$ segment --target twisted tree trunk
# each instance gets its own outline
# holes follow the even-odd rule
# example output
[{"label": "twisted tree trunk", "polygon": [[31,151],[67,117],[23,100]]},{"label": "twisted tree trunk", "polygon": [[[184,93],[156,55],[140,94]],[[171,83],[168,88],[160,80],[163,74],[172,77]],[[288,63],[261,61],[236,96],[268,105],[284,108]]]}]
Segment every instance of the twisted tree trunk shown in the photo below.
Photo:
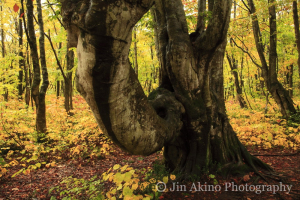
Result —
[{"label": "twisted tree trunk", "polygon": [[[223,169],[251,169],[258,173],[257,165],[269,170],[269,167],[256,158],[250,155],[238,139],[230,124],[225,111],[223,80],[223,60],[231,9],[231,1],[216,0],[209,3],[212,14],[206,30],[198,24],[196,32],[189,36],[184,10],[181,0],[143,0],[139,1],[125,0],[99,1],[75,1],[69,0],[62,3],[63,19],[68,31],[68,37],[69,45],[77,46],[78,64],[76,75],[76,81],[77,89],[89,104],[102,131],[123,149],[133,154],[148,155],[164,147],[164,154],[167,166],[172,170],[181,172],[184,178],[188,178],[192,175],[201,173],[201,169],[209,169],[214,163],[218,163]],[[131,39],[132,29],[141,17],[155,4],[153,11],[157,25],[157,48],[160,52],[158,56],[161,68],[160,87],[149,95],[147,99],[129,62],[128,56]],[[200,17],[198,23],[204,25],[204,19]]]}]

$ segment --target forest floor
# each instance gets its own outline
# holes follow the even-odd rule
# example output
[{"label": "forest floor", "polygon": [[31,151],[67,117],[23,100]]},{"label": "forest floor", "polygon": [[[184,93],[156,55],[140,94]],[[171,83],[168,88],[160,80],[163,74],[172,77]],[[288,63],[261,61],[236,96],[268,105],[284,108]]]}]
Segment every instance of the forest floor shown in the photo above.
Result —
[{"label": "forest floor", "polygon": [[[131,173],[126,183],[131,183],[131,188],[135,187],[132,181],[138,179],[140,185],[151,182],[154,187],[156,183],[165,180],[168,173],[161,171],[160,164],[163,157],[161,151],[146,157],[130,155],[111,143],[99,130],[87,105],[81,97],[75,97],[73,100],[76,107],[72,116],[65,114],[63,106],[63,98],[57,99],[53,96],[49,98],[47,106],[49,137],[49,146],[37,142],[34,132],[34,112],[24,108],[19,102],[11,102],[3,106],[0,105],[1,118],[0,133],[0,185],[0,200],[23,200],[62,199],[72,193],[78,199],[89,199],[86,195],[90,192],[96,192],[101,185],[101,193],[106,195],[106,199],[113,199],[112,188],[116,197],[124,193],[126,186],[123,181],[123,187],[116,187],[117,177],[126,177],[127,171]],[[261,179],[257,180],[258,176],[252,173],[241,176],[232,176],[224,177],[208,173],[199,177],[195,177],[195,181],[183,182],[174,182],[170,175],[166,186],[170,190],[165,192],[149,191],[141,195],[148,200],[151,194],[158,199],[226,199],[230,200],[239,199],[251,200],[256,199],[283,199],[287,200],[300,199],[300,128],[299,124],[291,123],[281,118],[276,113],[276,108],[270,107],[268,112],[264,114],[264,104],[258,101],[252,103],[254,110],[247,109],[241,110],[235,101],[227,101],[226,108],[233,127],[241,141],[247,148],[249,152],[271,166],[277,174],[277,181],[267,177],[268,183]],[[74,180],[81,183],[77,186],[65,180]],[[99,185],[95,180],[105,180]],[[24,146],[23,150],[17,146]],[[97,179],[90,179],[96,175]],[[175,191],[171,190],[175,184]],[[289,192],[287,186],[292,187]]]},{"label": "forest floor", "polygon": [[[271,185],[273,186],[282,184],[281,188],[277,192],[267,191],[267,187],[259,194],[259,190],[253,191],[252,188],[246,189],[246,183],[250,187],[253,183],[247,179],[245,182],[245,177],[230,176],[225,178],[220,176],[214,178],[219,182],[215,185],[220,185],[222,191],[208,191],[209,189],[202,186],[202,192],[198,186],[198,181],[201,184],[214,185],[213,180],[207,176],[201,177],[194,182],[176,183],[176,185],[185,185],[186,189],[181,188],[182,191],[164,192],[158,199],[208,199],[206,200],[215,199],[229,200],[240,199],[250,200],[259,199],[264,199],[268,200],[275,199],[295,200],[300,198],[300,154],[293,151],[282,151],[278,149],[267,149],[269,150],[247,148],[252,154],[267,155],[265,156],[257,156],[263,161],[269,164],[282,178],[282,183],[268,179],[270,182],[259,181],[258,185]],[[81,178],[88,179],[96,175],[100,176],[104,172],[115,165],[117,163],[121,165],[128,165],[137,170],[153,166],[154,161],[162,159],[162,155],[157,153],[147,157],[133,156],[126,153],[114,146],[115,150],[109,157],[98,160],[86,160],[82,159],[76,160],[71,160],[67,162],[61,163],[54,167],[48,168],[43,168],[29,175],[21,174],[13,178],[10,177],[21,168],[15,167],[1,179],[0,186],[0,199],[50,199],[51,196],[56,196],[57,199],[60,199],[59,194],[54,192],[49,195],[49,189],[60,184],[61,180],[66,177],[72,176],[79,179]],[[291,185],[291,190],[289,193],[287,187],[283,187],[283,185]],[[229,183],[237,186],[236,188],[228,186]],[[250,173],[249,177],[256,175]],[[198,187],[193,188],[193,183]],[[168,187],[173,188],[171,183]],[[226,188],[226,183],[228,187]]]}]

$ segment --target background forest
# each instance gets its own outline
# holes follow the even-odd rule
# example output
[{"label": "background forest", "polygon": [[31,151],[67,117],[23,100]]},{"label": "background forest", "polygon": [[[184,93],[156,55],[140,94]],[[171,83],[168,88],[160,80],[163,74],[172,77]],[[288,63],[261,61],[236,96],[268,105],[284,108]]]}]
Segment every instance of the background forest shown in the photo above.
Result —
[{"label": "background forest", "polygon": [[[164,198],[164,193],[158,192],[155,183],[160,181],[167,182],[176,178],[176,174],[169,175],[161,165],[162,151],[147,157],[131,156],[114,145],[99,129],[90,109],[75,87],[75,73],[77,65],[76,48],[67,48],[67,34],[61,18],[60,2],[56,0],[34,0],[30,1],[16,0],[1,0],[0,5],[0,137],[0,198],[25,199],[33,198],[50,199],[83,199],[87,197],[91,199],[143,199]],[[279,0],[274,3],[276,8],[277,40],[276,74],[279,81],[288,92],[297,110],[295,115],[283,116],[271,95],[267,90],[262,72],[262,66],[252,29],[252,21],[247,2],[235,0],[233,4],[224,62],[224,88],[227,112],[231,123],[240,140],[250,152],[270,154],[296,156],[300,146],[300,117],[299,113],[300,95],[300,65],[299,2],[290,0]],[[156,26],[149,11],[134,28],[130,53],[130,61],[146,94],[159,86],[160,69],[155,42]],[[270,46],[269,4],[267,0],[254,0],[260,31],[261,43],[265,57],[270,57]],[[299,168],[293,164],[293,156],[290,163],[276,157],[261,157],[262,160],[283,173],[288,172],[290,180],[298,190],[294,191],[294,195],[299,195]],[[190,33],[195,32],[198,6],[196,0],[182,0],[186,13]],[[208,170],[204,168],[205,180],[214,184],[220,184],[226,180],[218,177]],[[251,180],[253,174],[247,174],[236,181]],[[207,21],[210,17],[210,12],[202,13]],[[193,198],[192,194],[181,194],[183,198]],[[283,164],[291,170],[287,172],[282,169]]]}]

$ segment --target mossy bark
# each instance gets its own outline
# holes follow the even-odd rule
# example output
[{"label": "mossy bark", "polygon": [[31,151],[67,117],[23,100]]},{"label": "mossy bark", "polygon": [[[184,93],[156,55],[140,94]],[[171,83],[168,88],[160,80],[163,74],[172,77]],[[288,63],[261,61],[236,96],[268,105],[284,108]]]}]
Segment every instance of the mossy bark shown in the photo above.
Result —
[{"label": "mossy bark", "polygon": [[195,115],[186,108],[185,112],[182,116],[182,120],[184,124],[179,137],[175,140],[167,144],[164,148],[164,156],[167,167],[173,172],[181,174],[183,179],[187,179],[192,178],[196,175],[200,175],[211,170],[215,170],[224,175],[229,173],[233,174],[242,174],[250,171],[254,171],[258,173],[258,167],[262,168],[266,170],[272,170],[269,166],[252,156],[240,142],[236,134],[232,128],[226,113],[224,97],[223,78],[223,63],[225,44],[224,42],[219,48],[211,63],[211,67],[207,75],[209,77],[205,84],[205,89],[201,94],[198,100],[201,103],[193,105],[195,110],[197,106],[202,111],[201,120],[196,126],[189,123],[190,115]]}]

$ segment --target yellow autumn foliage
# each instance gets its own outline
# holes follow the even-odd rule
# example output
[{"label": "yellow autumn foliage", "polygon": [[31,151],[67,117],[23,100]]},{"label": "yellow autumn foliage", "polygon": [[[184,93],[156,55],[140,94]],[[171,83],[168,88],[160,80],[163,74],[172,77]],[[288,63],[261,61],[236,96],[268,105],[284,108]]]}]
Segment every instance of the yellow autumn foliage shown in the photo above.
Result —
[{"label": "yellow autumn foliage", "polygon": [[[226,102],[227,112],[229,116],[231,125],[236,132],[241,142],[245,145],[256,145],[265,148],[271,148],[275,146],[282,146],[288,148],[292,148],[295,150],[300,147],[300,143],[299,128],[290,127],[286,127],[286,120],[278,120],[278,114],[273,111],[269,109],[267,118],[263,111],[258,111],[247,109],[241,109],[234,104],[230,101]],[[251,102],[253,107],[263,107],[264,103],[262,100],[259,99],[255,102]]]}]

